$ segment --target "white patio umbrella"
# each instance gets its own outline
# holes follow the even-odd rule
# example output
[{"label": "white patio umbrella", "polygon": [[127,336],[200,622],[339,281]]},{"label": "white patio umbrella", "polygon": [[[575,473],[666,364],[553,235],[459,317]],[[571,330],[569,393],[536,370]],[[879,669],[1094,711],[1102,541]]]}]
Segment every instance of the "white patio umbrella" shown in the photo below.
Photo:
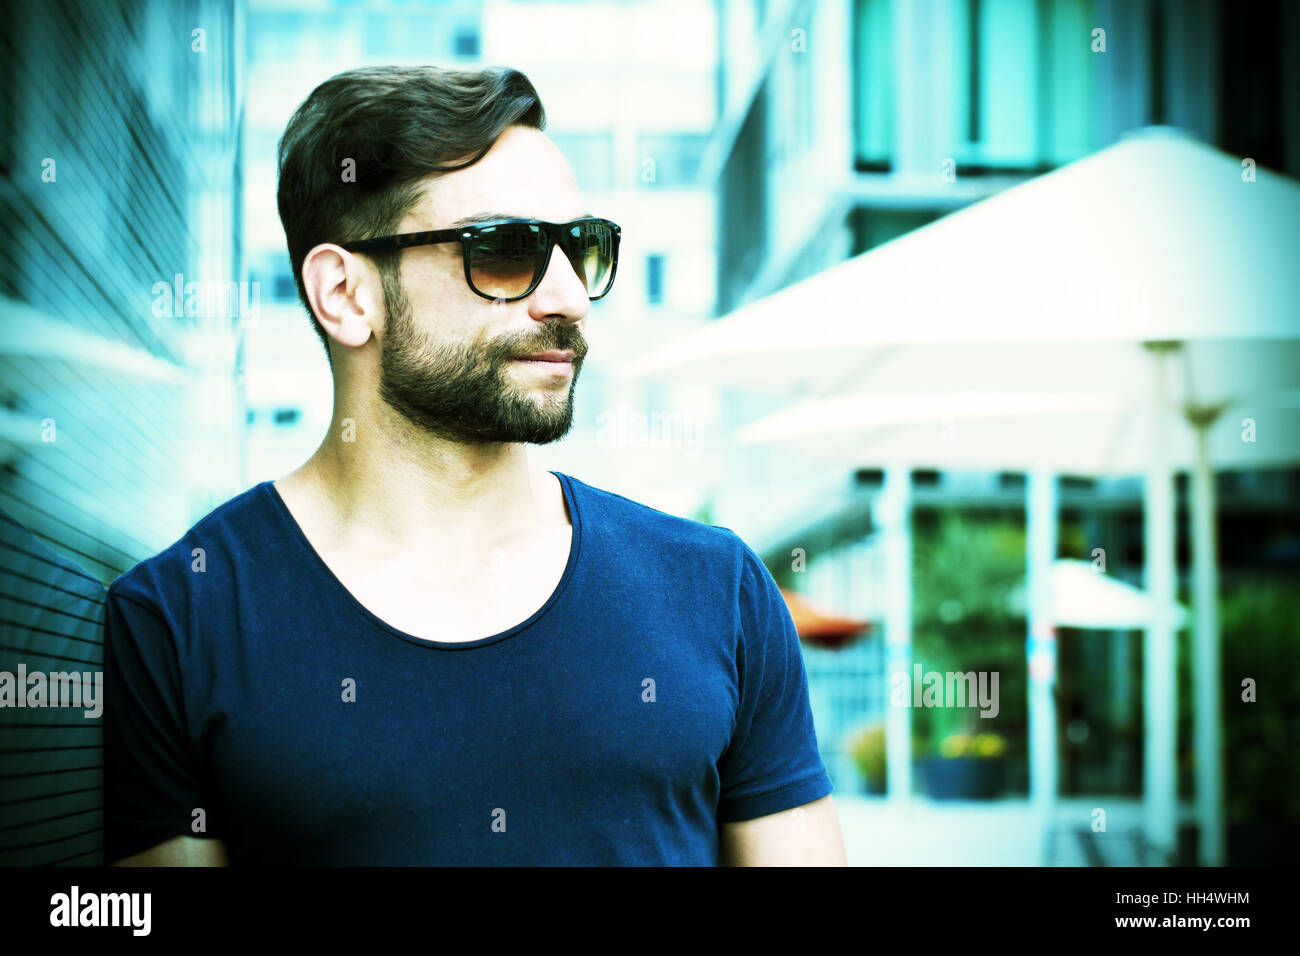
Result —
[{"label": "white patio umbrella", "polygon": [[[897,460],[916,468],[1028,471],[1037,468],[1081,475],[1142,474],[1150,461],[1157,424],[1167,445],[1166,454],[1172,466],[1191,470],[1198,465],[1197,433],[1186,421],[1186,409],[1209,407],[1220,413],[1207,428],[1209,458],[1221,467],[1260,468],[1287,466],[1300,461],[1300,339],[1254,343],[1215,343],[1219,355],[1226,356],[1220,370],[1231,368],[1229,354],[1243,358],[1236,390],[1218,385],[1204,398],[1171,397],[1169,407],[1156,417],[1141,390],[1087,391],[945,391],[932,382],[933,391],[878,391],[866,389],[807,399],[739,429],[733,439],[740,445],[780,444],[783,449],[845,466],[866,467]],[[1177,358],[1170,378],[1179,379]]]},{"label": "white patio umbrella", "polygon": [[[1171,406],[1195,422],[1196,673],[1197,679],[1198,805],[1208,862],[1221,860],[1222,783],[1218,765],[1216,577],[1209,425],[1269,352],[1257,348],[1246,361],[1229,362],[1216,350],[1224,340],[1283,342],[1297,337],[1300,271],[1293,267],[1300,244],[1300,186],[1263,169],[1246,178],[1241,161],[1169,131],[1155,129],[960,211],[748,306],[627,368],[627,375],[703,379],[720,385],[827,392],[855,384],[871,389],[952,390],[964,383],[973,390],[1001,393],[1003,430],[969,446],[987,450],[986,467],[1009,467],[1017,449],[1039,477],[1043,467],[1064,467],[1042,452],[1048,442],[1060,447],[1065,415],[1103,416],[1106,397],[1112,398],[1110,435],[1118,435],[1119,422],[1147,422],[1146,436],[1129,443],[1144,453],[1148,485],[1148,586],[1162,607],[1173,598],[1173,541],[1170,442],[1187,444],[1186,435],[1162,422]],[[1148,735],[1148,815],[1167,849],[1173,834],[1172,720],[1164,713]],[[1069,389],[1073,395],[1058,395],[1055,428],[1040,441],[1027,441],[1024,416],[1007,431],[1014,392]],[[1148,628],[1148,699],[1173,699],[1173,628],[1167,618]],[[1044,480],[1030,482],[1031,515],[1039,515],[1038,532],[1031,534],[1031,567],[1048,561],[1053,545],[1041,515],[1053,503]],[[879,403],[873,460],[914,463],[890,446],[886,409]],[[1140,344],[1180,341],[1184,370],[1172,369],[1165,348],[1151,362]],[[1265,446],[1279,460],[1289,460],[1296,443],[1285,429]],[[1198,368],[1220,376],[1231,388],[1210,389]],[[897,512],[898,481],[887,481],[887,509]],[[914,398],[901,423],[924,421]],[[937,440],[927,457],[952,462]],[[1267,407],[1286,408],[1290,398],[1274,393]],[[1145,412],[1129,403],[1133,392],[1148,398]],[[939,421],[949,436],[957,413]],[[987,429],[999,428],[995,415],[982,418]],[[906,443],[895,419],[892,441]],[[1114,384],[1120,366],[1136,370]],[[906,601],[899,600],[896,621],[905,618]],[[1169,392],[1183,385],[1181,401]],[[892,546],[895,562],[907,556]]]},{"label": "white patio umbrella", "polygon": [[920,343],[955,349],[1015,342],[1139,343],[1144,341],[1243,338],[1295,338],[1299,331],[1300,184],[1261,168],[1245,182],[1240,157],[1228,156],[1173,129],[1142,130],[1108,148],[964,208],[750,304],[621,368],[627,378],[667,378],[765,390],[839,386],[887,350]]},{"label": "white patio umbrella", "polygon": [[[1058,559],[1051,564],[1048,581],[1050,623],[1056,627],[1102,630],[1143,629],[1154,617],[1158,609],[1152,597],[1142,589],[1098,571],[1090,562],[1070,559]],[[1009,604],[1014,611],[1025,612],[1028,606],[1027,588],[1023,585],[1012,592]],[[1187,609],[1175,604],[1165,610],[1178,628],[1184,627],[1188,619]]]}]

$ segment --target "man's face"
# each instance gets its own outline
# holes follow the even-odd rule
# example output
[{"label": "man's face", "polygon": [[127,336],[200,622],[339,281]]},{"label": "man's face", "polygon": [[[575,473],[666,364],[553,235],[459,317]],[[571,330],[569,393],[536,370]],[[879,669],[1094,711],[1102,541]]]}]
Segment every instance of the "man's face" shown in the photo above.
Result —
[{"label": "man's face", "polygon": [[[474,294],[465,281],[459,242],[412,248],[402,253],[400,283],[384,283],[388,314],[380,344],[380,395],[392,408],[431,434],[466,444],[514,442],[544,444],[562,438],[572,427],[574,389],[587,348],[581,327],[591,304],[585,287],[560,249],[554,246],[544,279],[528,297],[514,302],[496,302]],[[448,228],[467,217],[532,218],[561,222],[586,215],[573,174],[558,148],[539,130],[517,126],[508,128],[479,163],[433,180],[422,199],[395,231],[400,233]],[[521,361],[525,356],[554,351],[573,352],[572,364]]]}]

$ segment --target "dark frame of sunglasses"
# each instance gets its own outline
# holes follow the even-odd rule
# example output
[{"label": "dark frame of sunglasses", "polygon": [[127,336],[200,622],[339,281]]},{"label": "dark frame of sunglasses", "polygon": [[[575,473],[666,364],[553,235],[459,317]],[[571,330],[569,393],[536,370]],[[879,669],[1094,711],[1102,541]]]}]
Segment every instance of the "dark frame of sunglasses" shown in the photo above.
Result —
[{"label": "dark frame of sunglasses", "polygon": [[[583,217],[564,223],[556,223],[533,219],[503,219],[450,229],[400,234],[341,243],[340,247],[350,252],[383,252],[417,246],[460,241],[465,279],[471,291],[484,298],[494,301],[511,302],[525,298],[532,293],[544,278],[552,249],[558,244],[572,265],[573,258],[567,229],[582,223],[599,223],[609,226],[612,234],[612,251],[609,275],[605,290],[598,296],[590,297],[590,301],[595,301],[607,295],[612,288],[617,269],[621,228],[610,220],[597,217]],[[546,240],[544,251],[534,264],[534,276],[527,290],[520,295],[509,297],[497,296],[478,290],[471,277],[470,258],[471,243],[500,226],[522,224],[541,227]]]}]

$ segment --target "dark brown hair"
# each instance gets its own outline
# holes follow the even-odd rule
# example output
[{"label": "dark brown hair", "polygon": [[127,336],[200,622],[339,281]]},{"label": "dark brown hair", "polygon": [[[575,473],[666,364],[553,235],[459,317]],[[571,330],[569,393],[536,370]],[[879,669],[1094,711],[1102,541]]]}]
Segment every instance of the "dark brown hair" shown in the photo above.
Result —
[{"label": "dark brown hair", "polygon": [[[483,156],[507,127],[517,124],[544,129],[546,116],[537,92],[524,73],[506,67],[478,71],[454,71],[429,66],[360,68],[341,73],[319,85],[295,111],[279,143],[277,202],[299,295],[329,356],[328,336],[312,312],[301,274],[307,252],[323,242],[339,243],[390,234],[420,198],[422,177],[469,167]],[[374,256],[386,286],[397,286],[397,253]],[[355,164],[345,180],[345,160]]]}]

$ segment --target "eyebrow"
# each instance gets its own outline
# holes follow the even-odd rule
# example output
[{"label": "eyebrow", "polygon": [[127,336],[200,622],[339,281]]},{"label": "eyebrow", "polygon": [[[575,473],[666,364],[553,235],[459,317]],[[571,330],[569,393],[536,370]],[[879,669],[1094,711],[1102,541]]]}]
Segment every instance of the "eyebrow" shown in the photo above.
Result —
[{"label": "eyebrow", "polygon": [[[451,223],[450,229],[487,222],[510,219],[535,218],[497,212],[482,212],[458,219]],[[592,213],[585,212],[576,218],[592,218]]]}]

